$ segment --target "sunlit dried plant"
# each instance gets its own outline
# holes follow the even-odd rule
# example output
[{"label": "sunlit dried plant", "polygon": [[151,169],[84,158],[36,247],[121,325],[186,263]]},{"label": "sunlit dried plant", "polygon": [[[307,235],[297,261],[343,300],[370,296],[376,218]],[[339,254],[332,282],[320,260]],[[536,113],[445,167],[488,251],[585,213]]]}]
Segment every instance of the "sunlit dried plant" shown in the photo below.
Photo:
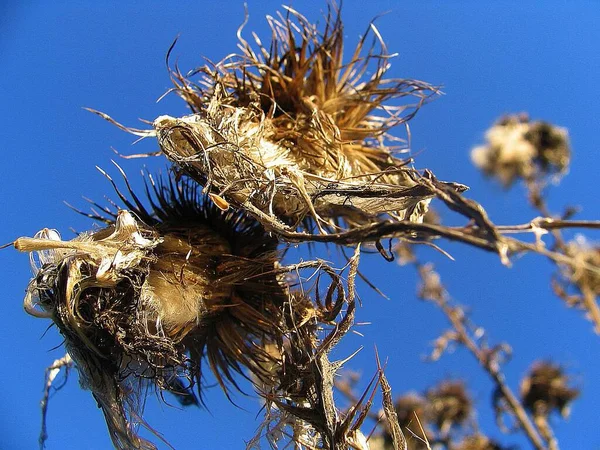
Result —
[{"label": "sunlit dried plant", "polygon": [[[408,166],[409,161],[394,156],[400,141],[389,134],[390,129],[409,120],[426,100],[438,91],[428,84],[414,80],[385,78],[391,57],[373,23],[357,45],[349,61],[343,61],[343,29],[339,12],[331,5],[324,29],[320,31],[303,16],[289,7],[277,18],[269,17],[272,34],[271,44],[265,47],[257,37],[256,49],[240,36],[241,54],[196,70],[184,77],[177,69],[172,71],[175,90],[189,105],[194,115],[178,118],[160,116],[153,123],[162,152],[185,172],[201,183],[219,205],[246,209],[268,227],[288,226],[293,229],[303,223],[311,230],[314,224],[320,229],[340,230],[339,226],[368,223],[384,213],[399,220],[420,221],[434,192],[419,182],[420,174]],[[198,73],[202,76],[196,83],[192,77]]]},{"label": "sunlit dried plant", "polygon": [[[63,336],[68,354],[49,368],[43,404],[44,418],[50,386],[59,369],[76,364],[84,387],[91,390],[104,414],[115,448],[151,450],[156,446],[138,435],[139,424],[150,429],[141,416],[147,387],[174,394],[184,406],[202,401],[203,369],[208,366],[227,395],[238,386],[239,375],[246,377],[264,401],[265,418],[248,447],[254,448],[266,441],[273,449],[282,447],[368,450],[370,443],[361,428],[368,417],[379,387],[384,411],[374,419],[385,423],[383,447],[407,450],[406,430],[420,449],[433,445],[466,450],[501,448],[474,427],[473,403],[463,382],[445,381],[421,395],[406,395],[395,403],[379,357],[377,371],[361,395],[352,396],[349,408],[341,411],[334,401],[334,377],[346,361],[329,361],[331,351],[353,327],[356,308],[355,282],[362,243],[373,243],[388,260],[394,258],[382,248],[382,238],[400,238],[396,251],[404,263],[413,261],[422,280],[418,296],[439,306],[453,327],[436,340],[433,360],[454,344],[466,346],[495,384],[494,405],[500,418],[507,412],[537,450],[558,448],[547,418],[554,408],[564,413],[579,391],[570,387],[562,369],[549,363],[535,365],[522,384],[522,404],[506,383],[500,367],[510,348],[506,345],[487,346],[481,329],[472,326],[463,308],[454,305],[432,264],[420,264],[411,246],[418,241],[443,251],[432,242],[439,236],[497,253],[507,266],[511,255],[536,251],[562,266],[561,280],[554,284],[559,295],[585,307],[598,325],[598,251],[560,242],[558,229],[578,226],[598,229],[599,223],[541,218],[524,225],[496,227],[480,204],[461,195],[467,186],[439,181],[430,170],[415,171],[412,159],[400,157],[405,143],[389,134],[396,126],[405,125],[438,89],[420,81],[386,78],[391,56],[372,22],[347,62],[343,60],[343,28],[338,8],[331,3],[322,31],[293,9],[268,19],[272,35],[266,47],[256,35],[254,47],[238,34],[241,53],[182,75],[178,67],[169,68],[175,92],[187,102],[192,114],[183,117],[159,116],[148,131],[124,127],[103,113],[97,114],[140,137],[154,137],[175,170],[165,182],[148,176],[146,202],[139,201],[125,176],[126,195],[106,173],[126,209],[103,208],[89,215],[106,226],[64,242],[55,230],[44,229],[32,238],[17,238],[13,247],[30,253],[35,275],[27,289],[25,308],[32,315],[51,319]],[[537,208],[544,210],[540,194],[548,175],[564,174],[571,159],[567,131],[521,115],[502,118],[487,134],[488,145],[473,150],[473,160],[482,170],[508,186],[520,178],[526,180]],[[332,242],[356,247],[345,268],[335,269],[319,259],[283,266],[278,246],[281,242]],[[427,207],[434,196],[469,222],[461,227],[443,226]],[[550,229],[560,243],[551,251],[539,239],[535,244],[510,237],[510,233],[536,233],[537,237]],[[584,300],[572,300],[568,289],[575,290]],[[310,283],[299,274],[310,269]]]},{"label": "sunlit dried plant", "polygon": [[496,178],[507,187],[520,178],[529,181],[548,175],[556,174],[561,175],[568,169],[571,153],[567,130],[542,121],[531,121],[527,114],[505,116],[486,132],[487,145],[474,148],[471,154],[473,162],[488,175]]}]

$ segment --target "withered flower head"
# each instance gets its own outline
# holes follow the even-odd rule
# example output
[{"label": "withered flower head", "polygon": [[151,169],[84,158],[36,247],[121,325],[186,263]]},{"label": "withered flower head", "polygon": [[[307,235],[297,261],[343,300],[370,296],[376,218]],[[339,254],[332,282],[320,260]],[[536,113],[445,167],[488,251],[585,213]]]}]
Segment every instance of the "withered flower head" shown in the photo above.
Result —
[{"label": "withered flower head", "polygon": [[573,400],[579,396],[580,390],[569,386],[570,382],[569,378],[564,371],[562,367],[549,361],[541,361],[533,364],[528,375],[521,382],[521,398],[526,408],[533,412],[534,415],[547,416],[554,410],[559,411],[563,417],[568,417],[570,410],[570,405]]},{"label": "withered flower head", "polygon": [[435,423],[440,430],[444,431],[448,430],[452,427],[461,425],[469,419],[472,413],[473,409],[472,401],[466,389],[465,384],[461,381],[444,381],[427,391],[427,399],[430,403],[431,412],[432,416],[431,421]]},{"label": "withered flower head", "polygon": [[453,447],[457,450],[499,450],[508,449],[484,435],[479,433],[477,434],[471,435],[464,438],[457,446]]},{"label": "withered flower head", "polygon": [[286,14],[268,18],[272,31],[272,43],[265,48],[258,39],[256,50],[240,36],[241,54],[192,72],[202,74],[201,82],[194,82],[175,69],[171,74],[177,90],[195,114],[180,118],[161,116],[153,122],[160,145],[166,156],[191,176],[209,188],[218,202],[245,208],[265,224],[296,226],[307,219],[322,229],[342,224],[361,223],[385,213],[402,220],[418,221],[426,211],[432,193],[419,183],[419,174],[406,166],[407,162],[394,157],[390,129],[409,120],[419,108],[436,90],[425,83],[413,80],[384,78],[391,58],[373,25],[359,42],[350,60],[343,62],[343,29],[339,12],[329,11],[324,31],[320,31],[304,17],[289,7]]},{"label": "withered flower head", "polygon": [[519,178],[530,180],[552,174],[559,175],[563,174],[568,168],[570,160],[570,146],[567,130],[542,121],[531,121],[526,114],[504,116],[491,128],[486,133],[487,144],[473,149],[471,155],[473,163],[488,175],[497,178],[507,187]]},{"label": "withered flower head", "polygon": [[26,310],[34,315],[51,318],[64,337],[67,350],[77,365],[83,386],[91,390],[103,411],[115,447],[122,449],[136,448],[149,449],[156,447],[137,436],[136,424],[142,423],[139,396],[143,386],[152,383],[160,390],[171,391],[186,401],[201,384],[201,363],[205,360],[224,389],[235,382],[233,374],[247,369],[259,377],[266,376],[264,360],[271,358],[263,349],[270,342],[278,339],[277,331],[281,326],[281,307],[288,294],[282,279],[274,273],[279,258],[275,240],[267,236],[256,222],[236,213],[223,213],[199,197],[195,185],[183,180],[169,185],[153,184],[155,199],[151,199],[152,212],[148,212],[132,192],[133,204],[119,193],[129,210],[122,210],[106,220],[108,228],[82,234],[70,241],[62,241],[56,231],[44,230],[33,238],[20,238],[15,243],[16,249],[32,252],[35,275],[29,285],[25,302]]}]

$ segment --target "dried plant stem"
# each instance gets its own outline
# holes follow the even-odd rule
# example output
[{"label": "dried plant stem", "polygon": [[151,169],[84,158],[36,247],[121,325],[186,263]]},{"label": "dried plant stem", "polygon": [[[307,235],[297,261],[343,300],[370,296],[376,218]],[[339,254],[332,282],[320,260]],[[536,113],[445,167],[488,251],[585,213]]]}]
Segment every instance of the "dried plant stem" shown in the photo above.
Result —
[{"label": "dried plant stem", "polygon": [[597,302],[594,294],[589,286],[583,285],[581,288],[583,302],[589,314],[589,319],[593,322],[594,326],[595,333],[600,335],[600,308]]},{"label": "dried plant stem", "polygon": [[[432,302],[441,309],[448,319],[456,332],[455,340],[465,346],[477,360],[481,366],[493,380],[498,390],[502,395],[526,436],[537,450],[543,450],[547,449],[541,436],[542,432],[535,425],[516,396],[507,384],[494,351],[481,347],[470,334],[465,325],[464,318],[464,313],[461,308],[453,307],[449,304],[446,291],[441,285],[437,276],[430,266],[414,262],[421,277],[423,285],[421,297]],[[435,280],[432,285],[431,276],[435,276]]]},{"label": "dried plant stem", "polygon": [[43,398],[40,403],[42,412],[42,421],[41,430],[39,438],[39,445],[41,450],[45,447],[45,443],[48,437],[47,428],[47,414],[50,392],[54,382],[61,369],[65,368],[67,375],[69,370],[73,365],[73,361],[67,352],[63,357],[54,361],[46,370]]},{"label": "dried plant stem", "polygon": [[[545,217],[547,221],[553,222],[552,215],[548,207],[545,199],[543,195],[543,187],[542,182],[534,178],[526,180],[526,185],[528,192],[528,198],[531,205],[536,209]],[[558,228],[552,229],[552,234],[555,239],[555,247],[560,250],[564,250],[566,248],[566,244]]]},{"label": "dried plant stem", "polygon": [[559,450],[558,443],[553,431],[548,422],[548,416],[543,414],[534,414],[534,420],[536,425],[540,431],[540,433],[545,441],[546,441],[548,450]]}]

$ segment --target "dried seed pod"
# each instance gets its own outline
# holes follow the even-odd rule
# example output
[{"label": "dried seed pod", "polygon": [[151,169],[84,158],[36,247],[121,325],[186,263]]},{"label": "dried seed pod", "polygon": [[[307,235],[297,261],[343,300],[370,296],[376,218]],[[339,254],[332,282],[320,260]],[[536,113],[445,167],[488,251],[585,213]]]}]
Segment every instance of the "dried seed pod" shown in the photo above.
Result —
[{"label": "dried seed pod", "polygon": [[192,177],[237,208],[244,208],[273,228],[283,224],[294,227],[307,219],[314,219],[319,228],[368,222],[384,213],[401,220],[419,221],[427,209],[427,204],[433,193],[419,182],[419,174],[393,155],[394,148],[384,143],[394,141],[388,134],[390,129],[409,120],[426,99],[438,91],[427,84],[413,80],[384,78],[391,58],[372,23],[369,30],[377,38],[371,47],[366,47],[367,33],[359,42],[350,61],[343,62],[343,28],[339,13],[330,11],[324,31],[320,32],[305,17],[287,7],[288,15],[269,19],[273,40],[267,50],[257,39],[257,51],[240,37],[243,54],[227,58],[219,64],[193,71],[205,75],[200,82],[193,82],[176,71],[171,74],[177,90],[195,114],[180,118],[161,116],[153,123],[161,148],[167,157]]},{"label": "dried seed pod", "polygon": [[471,156],[474,164],[488,175],[495,177],[507,187],[519,178],[530,180],[548,175],[555,174],[560,175],[567,171],[570,160],[570,146],[567,130],[542,121],[531,121],[526,114],[504,116],[491,128],[486,133],[487,144],[473,149]]},{"label": "dried seed pod", "polygon": [[562,367],[549,361],[538,361],[533,364],[528,374],[521,382],[521,396],[524,406],[535,414],[533,415],[546,417],[554,410],[559,411],[563,417],[568,417],[570,410],[570,405],[573,400],[579,396],[580,390],[569,386],[569,378],[564,371]]},{"label": "dried seed pod", "polygon": [[34,238],[19,238],[14,245],[18,250],[38,253],[34,258],[36,274],[28,286],[25,308],[34,315],[51,317],[64,337],[67,349],[78,367],[83,386],[91,390],[103,411],[115,446],[119,448],[156,448],[137,435],[134,424],[141,421],[140,403],[137,398],[143,385],[150,383],[190,399],[194,384],[200,389],[202,360],[206,359],[223,389],[234,383],[233,373],[247,369],[259,377],[267,375],[264,361],[272,357],[263,348],[270,342],[278,341],[283,323],[282,306],[288,295],[287,289],[277,270],[279,257],[276,240],[268,236],[255,221],[234,212],[223,213],[198,196],[195,185],[184,180],[165,186],[152,183],[157,199],[151,200],[154,209],[150,214],[132,193],[134,204],[120,194],[130,211],[123,210],[114,215],[114,222],[102,230],[82,234],[70,241],[62,241],[55,231],[46,230]]},{"label": "dried seed pod", "polygon": [[471,416],[473,409],[472,401],[466,389],[465,384],[461,381],[445,381],[428,390],[426,395],[430,404],[432,421],[444,434],[454,426],[459,426],[465,423]]}]

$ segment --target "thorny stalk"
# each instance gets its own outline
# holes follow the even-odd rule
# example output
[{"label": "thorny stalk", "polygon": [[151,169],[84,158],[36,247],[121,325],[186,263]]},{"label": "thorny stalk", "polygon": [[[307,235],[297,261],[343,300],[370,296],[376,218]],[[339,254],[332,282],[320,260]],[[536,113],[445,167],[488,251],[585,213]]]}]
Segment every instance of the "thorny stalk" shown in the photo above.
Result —
[{"label": "thorny stalk", "polygon": [[[421,264],[416,260],[415,264],[422,282],[419,294],[420,298],[430,301],[440,308],[450,322],[455,332],[451,340],[465,346],[477,360],[481,367],[485,370],[495,383],[497,391],[502,395],[526,436],[537,450],[543,450],[551,447],[544,444],[541,431],[531,419],[518,399],[506,382],[500,366],[499,355],[504,350],[501,345],[490,349],[483,347],[472,337],[465,323],[465,314],[462,308],[452,306],[449,302],[448,294],[440,280],[439,274],[435,272],[431,264]],[[444,348],[448,343],[443,343]]]}]

